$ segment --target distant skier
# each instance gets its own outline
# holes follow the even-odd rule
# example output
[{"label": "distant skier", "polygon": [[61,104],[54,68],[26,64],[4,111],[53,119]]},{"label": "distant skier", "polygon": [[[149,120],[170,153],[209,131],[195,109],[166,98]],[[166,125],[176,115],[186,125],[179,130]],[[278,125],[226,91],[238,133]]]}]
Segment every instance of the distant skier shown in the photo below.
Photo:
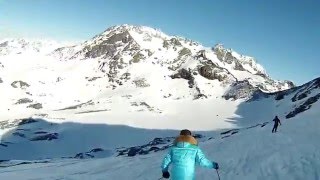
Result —
[{"label": "distant skier", "polygon": [[280,124],[281,126],[280,118],[279,120],[278,116],[275,116],[274,120],[273,118],[274,124],[274,128],[273,126],[272,133],[278,132],[277,131],[278,125]]},{"label": "distant skier", "polygon": [[177,138],[176,138],[173,146],[163,160],[161,167],[162,168],[163,178],[169,179],[170,175],[168,170],[170,164],[172,164],[171,175],[172,180],[195,180],[195,165],[197,164],[203,167],[219,169],[218,163],[209,161],[198,146],[197,140],[192,136],[190,130],[182,130]]}]

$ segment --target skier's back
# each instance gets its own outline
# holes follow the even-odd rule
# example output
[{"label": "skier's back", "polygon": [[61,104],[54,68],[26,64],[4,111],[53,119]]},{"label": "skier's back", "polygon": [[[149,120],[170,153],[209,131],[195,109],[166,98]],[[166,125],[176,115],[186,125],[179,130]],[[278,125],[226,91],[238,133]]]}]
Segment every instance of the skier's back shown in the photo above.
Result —
[{"label": "skier's back", "polygon": [[272,133],[277,132],[278,125],[280,124],[281,126],[280,118],[279,120],[278,116],[275,116],[274,120],[273,118],[274,124],[274,126],[272,130]]},{"label": "skier's back", "polygon": [[181,130],[180,135],[176,139],[173,146],[165,157],[161,166],[164,179],[165,178],[169,178],[170,176],[168,169],[170,164],[172,164],[171,175],[171,180],[194,180],[195,176],[195,165],[197,164],[204,167],[218,169],[219,167],[217,163],[209,161],[205,156],[201,150],[197,145],[197,140],[191,136],[191,132],[188,130]]}]

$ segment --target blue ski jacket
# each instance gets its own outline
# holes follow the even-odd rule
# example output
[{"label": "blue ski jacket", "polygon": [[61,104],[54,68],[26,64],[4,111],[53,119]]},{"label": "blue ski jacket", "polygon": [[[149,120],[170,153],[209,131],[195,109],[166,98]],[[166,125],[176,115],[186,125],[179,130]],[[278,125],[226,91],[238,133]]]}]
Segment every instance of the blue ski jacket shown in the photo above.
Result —
[{"label": "blue ski jacket", "polygon": [[197,141],[191,136],[186,136],[180,135],[175,141],[174,146],[170,149],[168,153],[163,160],[161,167],[163,172],[168,171],[170,163],[172,165],[171,172],[171,180],[195,180],[195,164],[199,165],[203,167],[214,168],[214,164],[206,158],[204,154],[201,150],[197,145]]}]

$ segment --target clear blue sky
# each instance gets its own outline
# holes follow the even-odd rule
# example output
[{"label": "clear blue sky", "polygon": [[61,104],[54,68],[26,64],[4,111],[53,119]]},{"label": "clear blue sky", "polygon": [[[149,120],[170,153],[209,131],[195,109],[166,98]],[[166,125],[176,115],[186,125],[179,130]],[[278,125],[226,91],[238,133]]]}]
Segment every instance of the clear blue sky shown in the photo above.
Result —
[{"label": "clear blue sky", "polygon": [[63,40],[85,40],[105,30],[108,26],[123,24],[145,25],[160,29],[170,35],[180,35],[198,41],[207,46],[213,46],[218,42],[239,52],[254,57],[264,66],[271,77],[278,79],[288,79],[300,84],[320,76],[320,59],[319,55],[320,35],[320,0],[314,0],[0,0],[0,38],[7,37],[48,37]]}]

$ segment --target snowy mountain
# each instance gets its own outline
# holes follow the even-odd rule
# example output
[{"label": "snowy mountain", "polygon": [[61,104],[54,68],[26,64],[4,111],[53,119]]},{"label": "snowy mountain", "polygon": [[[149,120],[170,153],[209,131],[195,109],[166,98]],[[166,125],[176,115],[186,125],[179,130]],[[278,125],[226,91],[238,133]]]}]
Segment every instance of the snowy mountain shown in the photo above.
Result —
[{"label": "snowy mountain", "polygon": [[[236,52],[230,49],[226,49],[220,44],[211,49],[204,47],[198,43],[187,39],[175,36],[169,36],[158,30],[142,26],[136,26],[124,25],[111,27],[101,34],[96,36],[92,39],[77,46],[66,47],[57,49],[52,55],[63,60],[96,58],[101,59],[100,69],[108,74],[110,81],[114,81],[122,84],[121,77],[122,73],[128,73],[130,67],[135,66],[132,64],[151,64],[162,67],[169,70],[173,75],[187,69],[190,73],[189,77],[178,77],[181,78],[189,78],[194,79],[196,75],[200,74],[201,76],[210,80],[217,80],[226,84],[229,84],[240,81],[247,80],[254,86],[266,92],[272,92],[287,89],[294,86],[292,82],[286,81],[282,82],[273,80],[267,75],[265,70],[251,57],[240,55]],[[200,94],[201,89],[197,91]],[[197,90],[197,85],[194,86]]]},{"label": "snowy mountain", "polygon": [[[291,82],[273,80],[266,71],[254,58],[242,55],[219,44],[212,48],[204,47],[198,43],[182,37],[166,35],[159,30],[142,26],[121,25],[113,27],[85,42],[70,46],[65,46],[52,41],[4,40],[0,41],[0,165],[0,178],[7,179],[92,179],[115,179],[145,179],[160,178],[159,163],[180,129],[187,128],[195,131],[197,137],[208,156],[222,163],[222,179],[301,179],[307,173],[306,179],[317,179],[320,165],[317,160],[320,154],[317,141],[319,125],[316,119],[319,115],[320,83],[319,78],[297,87]],[[270,122],[276,114],[284,122],[279,134],[270,134],[272,126]],[[197,175],[198,179],[210,179],[214,172],[202,170]],[[294,169],[301,170],[301,173],[295,173]],[[147,173],[146,167],[152,168]]]},{"label": "snowy mountain", "polygon": [[0,39],[0,56],[3,56],[15,54],[34,53],[41,53],[46,54],[51,52],[57,48],[64,44],[69,44],[67,43],[59,43],[55,41],[51,40],[47,40],[39,39],[38,40],[34,39],[25,39],[19,38],[21,39]]},{"label": "snowy mountain", "polygon": [[[166,35],[158,30],[147,27],[139,26],[122,25],[112,27],[88,41],[77,45],[57,48],[50,52],[42,49],[51,49],[55,47],[54,43],[43,42],[39,43],[22,40],[3,41],[0,51],[5,53],[1,58],[1,92],[2,105],[0,109],[0,117],[5,120],[26,118],[38,114],[53,117],[72,119],[84,119],[83,113],[98,121],[104,121],[105,114],[114,116],[111,121],[116,124],[121,123],[138,127],[145,127],[145,122],[150,128],[157,124],[163,128],[178,128],[180,123],[169,121],[177,113],[186,115],[180,116],[179,121],[187,120],[186,127],[192,127],[194,115],[189,115],[186,110],[192,109],[191,114],[203,114],[203,120],[219,114],[221,119],[232,116],[238,103],[225,100],[248,100],[258,91],[269,93],[290,88],[294,86],[290,81],[279,82],[271,79],[266,72],[253,58],[241,55],[220,45],[213,48],[202,47],[199,43],[180,37]],[[144,123],[136,123],[136,119],[141,119],[142,115],[146,119]],[[227,109],[220,106],[221,102],[231,108]],[[204,108],[194,109],[193,106],[199,104]],[[160,122],[153,119],[166,119],[166,123]],[[211,124],[211,120],[204,120],[207,124]],[[194,129],[202,129],[203,125],[200,125]],[[215,112],[211,112],[211,108],[215,108]],[[92,111],[99,111],[99,113],[92,113]],[[129,121],[127,117],[133,118]],[[205,105],[209,103],[211,107]]]}]

